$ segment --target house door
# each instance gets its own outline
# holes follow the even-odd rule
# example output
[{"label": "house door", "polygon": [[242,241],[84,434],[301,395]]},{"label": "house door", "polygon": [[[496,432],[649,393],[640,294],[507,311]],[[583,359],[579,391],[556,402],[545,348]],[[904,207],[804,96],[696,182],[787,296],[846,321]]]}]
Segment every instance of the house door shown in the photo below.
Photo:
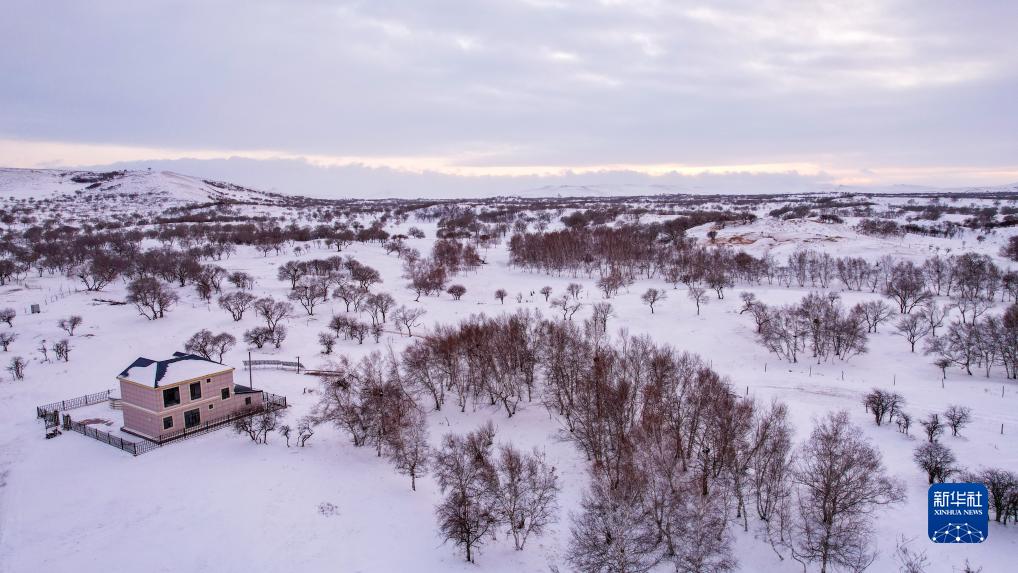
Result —
[{"label": "house door", "polygon": [[200,425],[200,410],[195,409],[184,412],[185,428],[191,428]]}]

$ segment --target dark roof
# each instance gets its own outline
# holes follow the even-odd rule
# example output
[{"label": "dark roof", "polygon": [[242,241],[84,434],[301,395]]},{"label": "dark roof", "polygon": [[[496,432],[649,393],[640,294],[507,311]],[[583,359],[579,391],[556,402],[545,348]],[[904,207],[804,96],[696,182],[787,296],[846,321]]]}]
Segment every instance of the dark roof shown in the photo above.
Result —
[{"label": "dark roof", "polygon": [[234,384],[234,394],[241,394],[258,393],[262,392],[260,390],[256,390],[250,387],[238,384]]},{"label": "dark roof", "polygon": [[139,357],[119,374],[120,377],[127,378],[131,369],[137,367],[147,367],[156,363],[155,387],[158,387],[160,382],[165,375],[170,364],[187,360],[192,360],[206,362],[213,364],[222,364],[214,361],[209,360],[197,355],[181,352],[174,352],[172,358],[158,361],[143,357]]}]

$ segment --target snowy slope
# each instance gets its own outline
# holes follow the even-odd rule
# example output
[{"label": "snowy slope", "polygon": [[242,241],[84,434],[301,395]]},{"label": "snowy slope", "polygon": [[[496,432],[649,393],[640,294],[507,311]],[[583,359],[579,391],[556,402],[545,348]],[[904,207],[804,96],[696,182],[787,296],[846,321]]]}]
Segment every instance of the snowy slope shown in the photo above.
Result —
[{"label": "snowy slope", "polygon": [[132,207],[144,212],[152,212],[186,205],[222,202],[273,204],[281,202],[280,196],[230,184],[211,181],[168,171],[129,171],[107,172],[20,169],[0,168],[0,197],[16,201],[35,201],[108,203],[112,206],[123,208]]}]

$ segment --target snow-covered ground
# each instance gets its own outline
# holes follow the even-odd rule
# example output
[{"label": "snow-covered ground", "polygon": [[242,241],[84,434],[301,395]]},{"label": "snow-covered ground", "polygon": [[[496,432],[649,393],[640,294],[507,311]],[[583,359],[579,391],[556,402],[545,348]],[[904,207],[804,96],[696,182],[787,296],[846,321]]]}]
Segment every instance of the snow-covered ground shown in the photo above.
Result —
[{"label": "snow-covered ground", "polygon": [[[227,429],[167,446],[136,457],[72,432],[46,441],[34,406],[116,387],[116,375],[137,357],[166,358],[199,328],[240,334],[261,322],[250,312],[237,324],[219,307],[201,302],[192,288],[180,289],[181,301],[162,320],[147,321],[131,305],[113,306],[94,301],[95,293],[77,292],[71,278],[30,276],[24,283],[0,287],[0,307],[15,307],[18,338],[0,361],[18,354],[31,359],[25,381],[0,381],[0,571],[108,572],[113,571],[478,571],[501,572],[570,570],[564,559],[572,512],[588,480],[586,459],[561,437],[561,428],[539,403],[525,404],[512,419],[495,407],[460,413],[453,408],[429,415],[430,438],[435,444],[445,432],[465,432],[490,419],[498,428],[497,440],[542,449],[559,472],[562,490],[557,524],[520,553],[505,539],[485,544],[475,565],[464,562],[459,550],[439,538],[433,511],[440,493],[429,475],[418,481],[417,491],[370,448],[356,448],[337,429],[321,426],[306,448],[286,447],[278,434],[261,446]],[[699,316],[683,291],[658,280],[642,280],[612,300],[617,317],[608,324],[702,355],[739,390],[765,403],[777,398],[787,403],[800,441],[808,435],[814,417],[843,408],[881,450],[888,469],[907,483],[908,501],[876,514],[875,527],[880,556],[871,571],[897,571],[892,554],[897,536],[916,538],[912,548],[928,551],[932,571],[953,571],[969,560],[987,573],[1011,570],[1018,551],[1018,528],[991,523],[990,539],[981,545],[936,545],[925,542],[927,483],[911,459],[920,438],[903,436],[893,425],[876,427],[861,405],[862,394],[876,386],[901,393],[915,416],[956,404],[972,407],[975,419],[960,437],[943,437],[964,466],[1018,469],[1018,386],[996,369],[990,378],[951,371],[942,387],[939,370],[885,326],[869,339],[869,352],[845,362],[787,364],[756,344],[752,319],[739,313],[738,287],[723,300],[711,300]],[[571,281],[584,284],[583,303],[600,299],[592,279],[530,273],[509,267],[504,243],[487,252],[487,263],[478,272],[453,279],[468,289],[462,300],[423,296],[418,304],[403,284],[400,261],[377,245],[354,244],[343,252],[381,271],[384,289],[401,303],[426,308],[425,324],[451,323],[476,313],[492,315],[530,306],[551,314],[538,290],[547,284],[560,294]],[[875,258],[887,254],[921,258],[938,251],[959,253],[975,244],[974,238],[882,240],[859,235],[848,227],[768,220],[722,230],[720,240],[740,235],[747,250],[767,249],[780,258],[807,240],[811,248]],[[255,358],[296,359],[313,366],[324,363],[316,338],[343,303],[330,301],[309,318],[301,313],[287,321],[290,334],[280,350],[254,350]],[[289,285],[275,279],[277,266],[288,260],[327,257],[336,252],[306,247],[299,257],[289,252],[264,257],[248,246],[220,265],[256,276],[255,294],[285,298]],[[278,370],[255,370],[254,386],[289,398],[284,421],[291,423],[308,412],[317,399],[317,378]],[[796,572],[802,567],[787,557],[783,561],[756,532],[734,527],[740,571]],[[85,322],[71,339],[70,362],[39,362],[39,342],[65,338],[56,321],[75,313]],[[356,358],[373,351],[405,348],[409,338],[387,333],[380,344],[340,341],[335,351]],[[762,286],[750,288],[766,303],[795,302],[810,290]],[[248,374],[241,365],[248,351],[241,342],[224,359],[236,368],[236,382],[247,384]],[[638,297],[651,285],[669,292],[652,316]],[[429,253],[436,227],[411,221],[424,229],[428,238],[408,240],[423,253]],[[124,299],[125,285],[119,280],[99,295],[103,299]],[[850,304],[879,295],[845,292],[842,298]],[[502,305],[492,295],[498,287],[510,292]],[[977,247],[994,255],[999,239]],[[27,311],[33,302],[43,305],[40,315]]]}]

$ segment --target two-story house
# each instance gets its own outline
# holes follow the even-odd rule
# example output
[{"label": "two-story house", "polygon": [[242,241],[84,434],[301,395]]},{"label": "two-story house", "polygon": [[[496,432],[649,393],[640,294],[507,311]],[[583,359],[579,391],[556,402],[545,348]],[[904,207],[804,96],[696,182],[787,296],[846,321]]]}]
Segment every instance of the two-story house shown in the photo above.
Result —
[{"label": "two-story house", "polygon": [[172,358],[159,361],[141,357],[137,359],[119,375],[124,422],[123,431],[158,442],[180,435],[182,429],[196,428],[208,422],[224,419],[244,411],[263,408],[264,393],[234,383],[234,368],[191,354],[175,352]]}]

